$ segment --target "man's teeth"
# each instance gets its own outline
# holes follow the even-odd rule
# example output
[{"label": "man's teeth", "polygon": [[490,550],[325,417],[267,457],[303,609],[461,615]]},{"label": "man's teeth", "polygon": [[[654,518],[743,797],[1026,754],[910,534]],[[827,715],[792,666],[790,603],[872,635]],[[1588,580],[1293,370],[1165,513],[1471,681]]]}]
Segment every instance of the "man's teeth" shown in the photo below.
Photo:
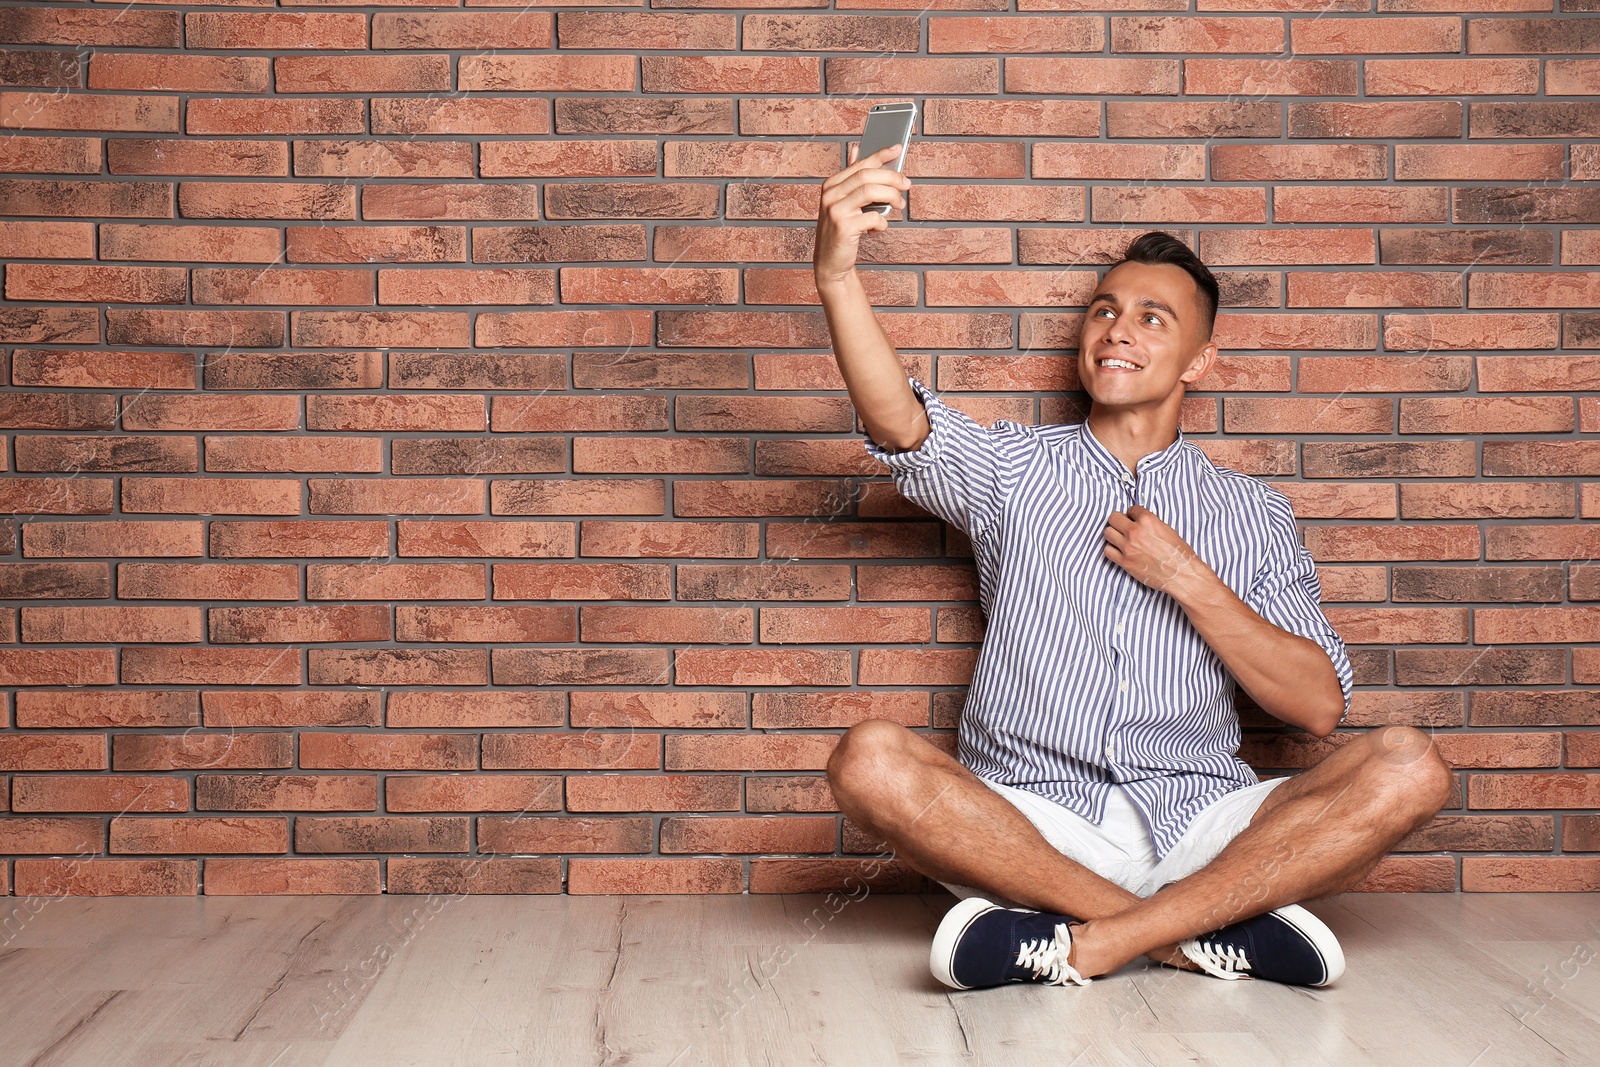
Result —
[{"label": "man's teeth", "polygon": [[1102,367],[1117,367],[1138,370],[1137,365],[1125,360],[1112,358],[1099,361]]}]

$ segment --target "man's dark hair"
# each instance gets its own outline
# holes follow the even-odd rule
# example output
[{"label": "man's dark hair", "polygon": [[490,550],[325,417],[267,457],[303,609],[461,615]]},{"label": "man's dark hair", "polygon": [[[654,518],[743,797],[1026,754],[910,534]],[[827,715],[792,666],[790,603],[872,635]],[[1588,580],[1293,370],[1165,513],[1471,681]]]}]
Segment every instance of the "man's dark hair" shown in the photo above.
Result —
[{"label": "man's dark hair", "polygon": [[1147,264],[1170,264],[1183,269],[1194,279],[1199,293],[1204,337],[1210,338],[1219,302],[1219,287],[1213,273],[1187,246],[1167,232],[1153,231],[1141,235],[1130,243],[1122,259],[1112,266],[1129,261]]}]

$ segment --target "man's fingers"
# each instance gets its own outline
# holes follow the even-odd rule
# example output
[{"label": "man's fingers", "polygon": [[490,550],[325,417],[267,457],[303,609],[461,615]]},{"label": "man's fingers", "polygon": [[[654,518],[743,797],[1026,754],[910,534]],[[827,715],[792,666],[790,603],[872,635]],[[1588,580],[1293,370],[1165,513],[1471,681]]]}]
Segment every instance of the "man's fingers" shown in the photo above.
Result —
[{"label": "man's fingers", "polygon": [[1132,523],[1132,519],[1129,514],[1125,514],[1121,512],[1111,512],[1107,520],[1108,527],[1122,531],[1126,529]]}]

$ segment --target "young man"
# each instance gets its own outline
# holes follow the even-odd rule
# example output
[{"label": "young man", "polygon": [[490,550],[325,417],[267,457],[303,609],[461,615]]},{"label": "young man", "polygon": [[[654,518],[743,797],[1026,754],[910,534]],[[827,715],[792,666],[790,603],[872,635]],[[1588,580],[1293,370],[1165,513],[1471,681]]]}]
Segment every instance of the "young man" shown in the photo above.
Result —
[{"label": "young man", "polygon": [[828,763],[829,782],[842,811],[889,842],[900,856],[962,897],[936,931],[930,964],[938,979],[958,989],[1027,981],[1083,983],[1144,955],[1177,968],[1319,986],[1343,971],[1343,952],[1330,930],[1296,902],[1336,893],[1356,883],[1405,835],[1429,820],[1448,799],[1451,774],[1423,731],[1392,725],[1355,736],[1318,765],[1294,777],[1263,782],[1236,755],[1241,733],[1231,697],[1236,684],[1273,717],[1327,737],[1347,714],[1352,676],[1343,645],[1320,610],[1318,578],[1285,496],[1256,479],[1216,466],[1177,429],[1185,390],[1213,366],[1217,285],[1211,273],[1183,244],[1162,232],[1142,235],[1103,277],[1084,311],[1077,370],[1092,404],[1084,424],[1034,427],[1001,420],[987,430],[905,375],[854,271],[860,235],[889,225],[867,203],[903,204],[909,180],[884,166],[895,146],[835,173],[823,183],[813,267],[841,372],[868,434],[867,450],[889,466],[903,495],[970,534],[988,628],[958,730],[958,761],[896,723],[869,719],[847,730]]}]

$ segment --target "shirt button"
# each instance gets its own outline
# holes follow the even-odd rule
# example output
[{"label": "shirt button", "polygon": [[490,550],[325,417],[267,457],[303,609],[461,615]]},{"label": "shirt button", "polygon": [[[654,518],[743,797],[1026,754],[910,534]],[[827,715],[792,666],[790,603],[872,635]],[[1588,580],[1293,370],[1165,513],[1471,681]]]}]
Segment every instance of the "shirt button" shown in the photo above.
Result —
[{"label": "shirt button", "polygon": [[1115,635],[1120,636],[1124,633],[1124,624],[1119,622],[1115,628]]},{"label": "shirt button", "polygon": [[1128,691],[1128,684],[1126,680],[1122,680],[1124,681],[1119,682],[1119,691],[1125,693]]}]

